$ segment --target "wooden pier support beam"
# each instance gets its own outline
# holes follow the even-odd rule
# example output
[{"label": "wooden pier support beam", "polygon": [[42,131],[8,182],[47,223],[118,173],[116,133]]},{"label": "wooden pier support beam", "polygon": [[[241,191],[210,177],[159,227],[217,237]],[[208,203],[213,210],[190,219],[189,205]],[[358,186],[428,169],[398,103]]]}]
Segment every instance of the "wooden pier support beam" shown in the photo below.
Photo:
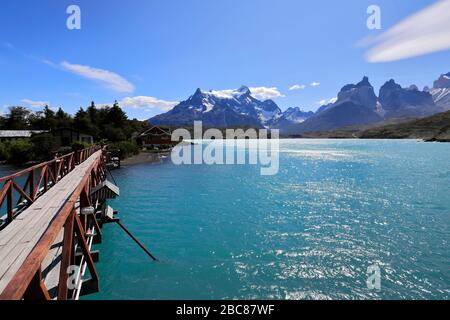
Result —
[{"label": "wooden pier support beam", "polygon": [[26,300],[32,300],[36,301],[43,300],[49,300],[51,299],[48,291],[42,279],[41,269],[39,269],[34,276],[31,281],[23,297]]}]

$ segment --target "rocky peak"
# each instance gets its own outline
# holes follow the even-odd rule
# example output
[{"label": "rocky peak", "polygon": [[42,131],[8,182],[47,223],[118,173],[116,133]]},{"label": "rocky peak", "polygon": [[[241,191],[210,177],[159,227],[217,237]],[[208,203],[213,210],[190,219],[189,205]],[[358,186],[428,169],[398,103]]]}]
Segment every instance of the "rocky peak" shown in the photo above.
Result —
[{"label": "rocky peak", "polygon": [[380,89],[380,94],[379,94],[381,97],[382,93],[389,91],[400,90],[403,88],[398,84],[396,83],[394,79],[391,79],[385,83]]},{"label": "rocky peak", "polygon": [[434,82],[434,84],[433,88],[436,89],[446,88],[450,88],[450,71],[449,73],[441,75],[439,79]]},{"label": "rocky peak", "polygon": [[251,93],[250,89],[246,86],[244,85],[242,86],[238,89],[237,90],[238,93],[243,94],[250,95]]},{"label": "rocky peak", "polygon": [[276,111],[280,110],[281,111],[278,106],[273,100],[269,99],[264,101],[263,101],[262,105],[264,106],[264,110],[269,111]]},{"label": "rocky peak", "polygon": [[365,76],[359,83],[355,84],[349,84],[343,87],[339,93],[337,103],[336,101],[335,106],[344,102],[352,102],[358,105],[366,107],[370,109],[375,109],[377,102],[377,98],[374,92],[373,86],[369,83],[369,78]]},{"label": "rocky peak", "polygon": [[199,88],[195,91],[194,96],[199,96],[203,95],[203,93],[201,89]]},{"label": "rocky peak", "polygon": [[366,86],[372,87],[369,81],[369,78],[366,76],[364,76],[362,80],[355,86],[359,88]]},{"label": "rocky peak", "polygon": [[416,85],[408,88],[403,88],[392,79],[385,83],[380,89],[379,96],[379,100],[388,117],[393,116],[401,116],[405,115],[418,116],[426,115],[436,111],[434,103],[431,94],[425,91],[419,91]]}]

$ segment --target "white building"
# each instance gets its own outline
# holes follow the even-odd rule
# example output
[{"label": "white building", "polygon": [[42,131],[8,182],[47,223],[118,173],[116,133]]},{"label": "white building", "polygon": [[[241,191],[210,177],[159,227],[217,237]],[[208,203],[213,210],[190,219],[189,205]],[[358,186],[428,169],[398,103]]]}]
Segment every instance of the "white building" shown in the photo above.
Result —
[{"label": "white building", "polygon": [[9,141],[14,142],[20,139],[24,139],[29,138],[34,134],[38,134],[46,131],[38,130],[0,130],[0,142],[2,142]]}]

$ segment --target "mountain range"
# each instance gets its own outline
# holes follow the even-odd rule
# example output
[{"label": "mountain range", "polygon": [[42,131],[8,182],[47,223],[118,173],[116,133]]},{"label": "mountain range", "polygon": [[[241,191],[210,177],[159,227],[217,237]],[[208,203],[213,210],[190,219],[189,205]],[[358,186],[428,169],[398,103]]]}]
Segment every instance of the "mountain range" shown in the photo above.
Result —
[{"label": "mountain range", "polygon": [[220,128],[242,126],[268,127],[284,115],[281,110],[273,100],[269,100],[261,101],[253,97],[249,88],[245,86],[243,86],[237,90],[219,91],[211,91],[207,92],[197,89],[195,93],[186,100],[182,102],[166,113],[157,116],[149,120],[151,124],[160,125],[192,125],[195,120],[202,120],[204,127],[216,127]]},{"label": "mountain range", "polygon": [[450,73],[441,75],[434,83],[433,87],[420,90],[415,85],[405,88],[398,84],[392,79],[388,81],[381,87],[377,96],[367,76],[358,83],[345,85],[338,94],[335,102],[322,106],[315,112],[306,112],[297,107],[287,109],[284,113],[273,100],[260,100],[254,97],[248,87],[244,86],[235,90],[213,91],[204,91],[198,88],[192,96],[177,105],[172,110],[149,119],[150,123],[156,125],[187,126],[192,125],[194,121],[202,121],[205,127],[215,127],[220,128],[246,126],[250,126],[262,128],[280,129],[282,134],[301,134],[307,132],[327,131],[359,125],[369,125],[391,120],[406,120],[426,117],[441,112],[450,110]]}]

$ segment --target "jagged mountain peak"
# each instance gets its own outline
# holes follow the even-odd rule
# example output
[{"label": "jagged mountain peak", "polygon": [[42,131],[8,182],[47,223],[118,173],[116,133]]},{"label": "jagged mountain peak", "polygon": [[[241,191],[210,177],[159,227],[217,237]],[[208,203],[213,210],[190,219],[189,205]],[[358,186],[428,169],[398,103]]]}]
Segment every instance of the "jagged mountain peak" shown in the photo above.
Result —
[{"label": "jagged mountain peak", "polygon": [[255,98],[251,96],[251,92],[250,89],[246,86],[241,86],[240,88],[231,90],[211,90],[207,91],[199,88],[197,89],[192,97],[206,97],[216,99],[233,99],[246,98],[250,97],[254,99]]},{"label": "jagged mountain peak", "polygon": [[281,114],[281,110],[275,102],[271,100],[260,101],[251,95],[250,89],[246,86],[241,86],[240,88],[232,90],[215,90],[205,91],[201,89],[197,89],[194,94],[186,100],[181,102],[167,113],[159,115],[150,119],[151,124],[162,125],[168,124],[181,125],[188,125],[197,120],[203,121],[204,125],[214,127],[241,126],[245,126],[266,127],[268,123]]},{"label": "jagged mountain peak", "polygon": [[434,83],[433,88],[428,90],[432,96],[434,101],[438,107],[439,107],[444,110],[450,110],[450,72],[446,74],[442,74]]},{"label": "jagged mountain peak", "polygon": [[291,107],[287,109],[286,109],[283,114],[285,117],[292,116],[300,117],[304,118],[308,118],[313,115],[314,115],[314,112],[310,111],[304,111],[302,108],[298,107]]},{"label": "jagged mountain peak", "polygon": [[268,99],[262,102],[265,110],[270,111],[274,111],[279,109],[278,105],[272,100],[270,99]]},{"label": "jagged mountain peak", "polygon": [[380,91],[380,96],[384,90],[398,90],[402,89],[401,85],[397,84],[395,80],[394,79],[390,79],[390,80],[386,82],[381,86]]},{"label": "jagged mountain peak", "polygon": [[359,83],[355,84],[349,84],[343,87],[338,94],[338,98],[336,102],[330,108],[346,102],[351,102],[357,105],[361,105],[373,110],[376,108],[377,102],[377,98],[375,94],[373,86],[371,85],[367,76],[365,76]]},{"label": "jagged mountain peak", "polygon": [[386,117],[397,117],[420,116],[424,116],[432,114],[438,111],[433,100],[432,95],[428,92],[418,90],[417,86],[413,85],[408,88],[403,88],[392,79],[385,83],[380,89],[379,96],[379,100],[385,112]]},{"label": "jagged mountain peak", "polygon": [[250,95],[251,93],[250,89],[248,89],[250,88],[244,85],[241,86],[241,87],[236,90],[236,92],[243,94],[247,94]]},{"label": "jagged mountain peak", "polygon": [[372,86],[369,81],[369,78],[366,76],[362,77],[364,78],[355,86],[359,88],[364,86],[368,86],[372,87]]},{"label": "jagged mountain peak", "polygon": [[292,107],[288,108],[285,112],[289,113],[298,112],[303,112],[303,110],[299,107]]},{"label": "jagged mountain peak", "polygon": [[441,75],[438,80],[435,81],[433,87],[435,89],[443,89],[450,88],[450,71],[449,73]]},{"label": "jagged mountain peak", "polygon": [[274,129],[280,129],[280,132],[284,134],[295,133],[298,125],[304,122],[313,116],[314,116],[314,112],[311,111],[307,112],[298,107],[290,107],[273,119],[270,123],[270,127]]},{"label": "jagged mountain peak", "polygon": [[367,87],[373,88],[369,81],[369,78],[366,76],[364,76],[362,80],[356,84],[348,84],[344,86],[341,90],[341,92],[345,92],[360,88]]}]

